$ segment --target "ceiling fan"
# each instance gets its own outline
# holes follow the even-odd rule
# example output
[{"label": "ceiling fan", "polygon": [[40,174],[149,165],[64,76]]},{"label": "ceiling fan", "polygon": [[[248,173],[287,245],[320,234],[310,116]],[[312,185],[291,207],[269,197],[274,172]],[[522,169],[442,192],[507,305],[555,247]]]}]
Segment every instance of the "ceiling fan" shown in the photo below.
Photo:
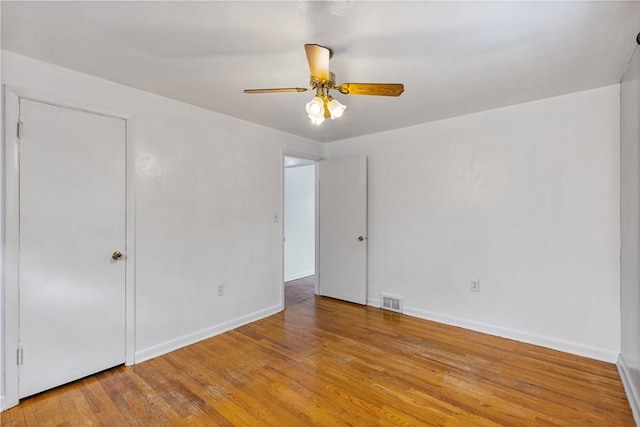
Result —
[{"label": "ceiling fan", "polygon": [[[337,85],[334,73],[329,71],[329,61],[334,54],[329,48],[316,44],[305,44],[305,49],[310,71],[310,81],[311,89],[316,89],[316,94],[312,100],[306,104],[306,111],[313,124],[318,125],[328,118],[334,119],[341,116],[346,108],[329,94],[329,90],[336,90],[343,94],[350,95],[399,96],[404,92],[404,85],[395,83],[345,83]],[[250,89],[245,89],[244,93],[252,94],[269,93],[304,92],[308,90],[307,88],[294,87],[290,88]]]}]

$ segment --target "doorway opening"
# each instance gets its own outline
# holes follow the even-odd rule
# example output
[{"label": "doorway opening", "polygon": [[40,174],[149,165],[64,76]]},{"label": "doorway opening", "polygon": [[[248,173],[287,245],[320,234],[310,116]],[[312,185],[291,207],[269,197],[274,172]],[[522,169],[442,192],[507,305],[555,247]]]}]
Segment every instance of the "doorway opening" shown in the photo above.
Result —
[{"label": "doorway opening", "polygon": [[313,299],[315,294],[316,278],[316,162],[309,159],[285,156],[284,161],[284,281],[284,300],[285,308]]}]

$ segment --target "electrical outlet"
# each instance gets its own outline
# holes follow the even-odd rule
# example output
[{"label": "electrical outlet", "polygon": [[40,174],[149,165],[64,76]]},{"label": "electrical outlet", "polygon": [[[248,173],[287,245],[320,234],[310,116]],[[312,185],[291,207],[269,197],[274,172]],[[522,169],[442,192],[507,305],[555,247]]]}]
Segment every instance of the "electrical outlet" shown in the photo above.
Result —
[{"label": "electrical outlet", "polygon": [[222,283],[217,285],[217,295],[220,296],[224,295],[224,289],[225,285]]},{"label": "electrical outlet", "polygon": [[273,221],[274,223],[278,223],[279,221],[279,213],[273,213]]},{"label": "electrical outlet", "polygon": [[471,289],[469,289],[473,292],[479,292],[480,290],[480,281],[476,279],[471,281]]}]

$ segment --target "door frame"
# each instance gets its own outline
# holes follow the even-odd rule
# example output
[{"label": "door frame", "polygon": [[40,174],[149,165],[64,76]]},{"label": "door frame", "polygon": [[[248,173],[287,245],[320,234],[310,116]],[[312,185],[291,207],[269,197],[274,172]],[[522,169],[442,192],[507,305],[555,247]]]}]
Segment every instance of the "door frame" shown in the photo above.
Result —
[{"label": "door frame", "polygon": [[281,247],[281,279],[282,283],[280,300],[283,309],[285,308],[284,289],[285,284],[284,277],[285,247],[284,243],[285,235],[285,194],[285,167],[284,165],[285,157],[290,157],[314,161],[315,197],[315,204],[314,208],[315,212],[314,218],[315,226],[315,260],[314,293],[318,296],[320,283],[319,272],[319,191],[318,168],[318,162],[325,159],[318,155],[309,153],[299,152],[283,149],[282,151],[280,168],[281,172],[281,187],[282,191],[281,208],[282,215],[281,226],[281,237],[280,241]]},{"label": "door frame", "polygon": [[16,362],[19,334],[19,251],[20,247],[19,230],[19,145],[16,128],[19,117],[19,105],[20,99],[28,100],[124,120],[125,124],[125,307],[125,365],[135,365],[135,124],[136,120],[135,115],[109,109],[79,101],[27,89],[4,85],[3,90],[4,96],[5,126],[4,145],[1,150],[0,167],[4,196],[0,201],[3,205],[0,211],[5,215],[0,220],[2,240],[2,274],[0,307],[4,315],[0,332],[0,342],[2,350],[0,368],[0,410],[5,410],[19,403],[19,370]]}]

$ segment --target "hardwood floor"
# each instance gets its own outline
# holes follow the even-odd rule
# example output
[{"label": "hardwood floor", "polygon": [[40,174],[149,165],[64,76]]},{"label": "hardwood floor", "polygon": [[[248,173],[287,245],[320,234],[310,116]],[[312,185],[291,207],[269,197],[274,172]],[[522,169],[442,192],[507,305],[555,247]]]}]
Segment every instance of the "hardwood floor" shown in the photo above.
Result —
[{"label": "hardwood floor", "polygon": [[133,367],[119,367],[24,400],[19,406],[2,414],[2,426],[153,426],[157,425],[186,426],[302,426],[379,425],[496,426],[560,425],[633,426],[633,419],[614,365],[389,312],[311,295],[307,298],[291,298],[284,312]]},{"label": "hardwood floor", "polygon": [[314,298],[315,276],[309,276],[299,279],[285,282],[285,307],[289,307],[307,300]]}]

